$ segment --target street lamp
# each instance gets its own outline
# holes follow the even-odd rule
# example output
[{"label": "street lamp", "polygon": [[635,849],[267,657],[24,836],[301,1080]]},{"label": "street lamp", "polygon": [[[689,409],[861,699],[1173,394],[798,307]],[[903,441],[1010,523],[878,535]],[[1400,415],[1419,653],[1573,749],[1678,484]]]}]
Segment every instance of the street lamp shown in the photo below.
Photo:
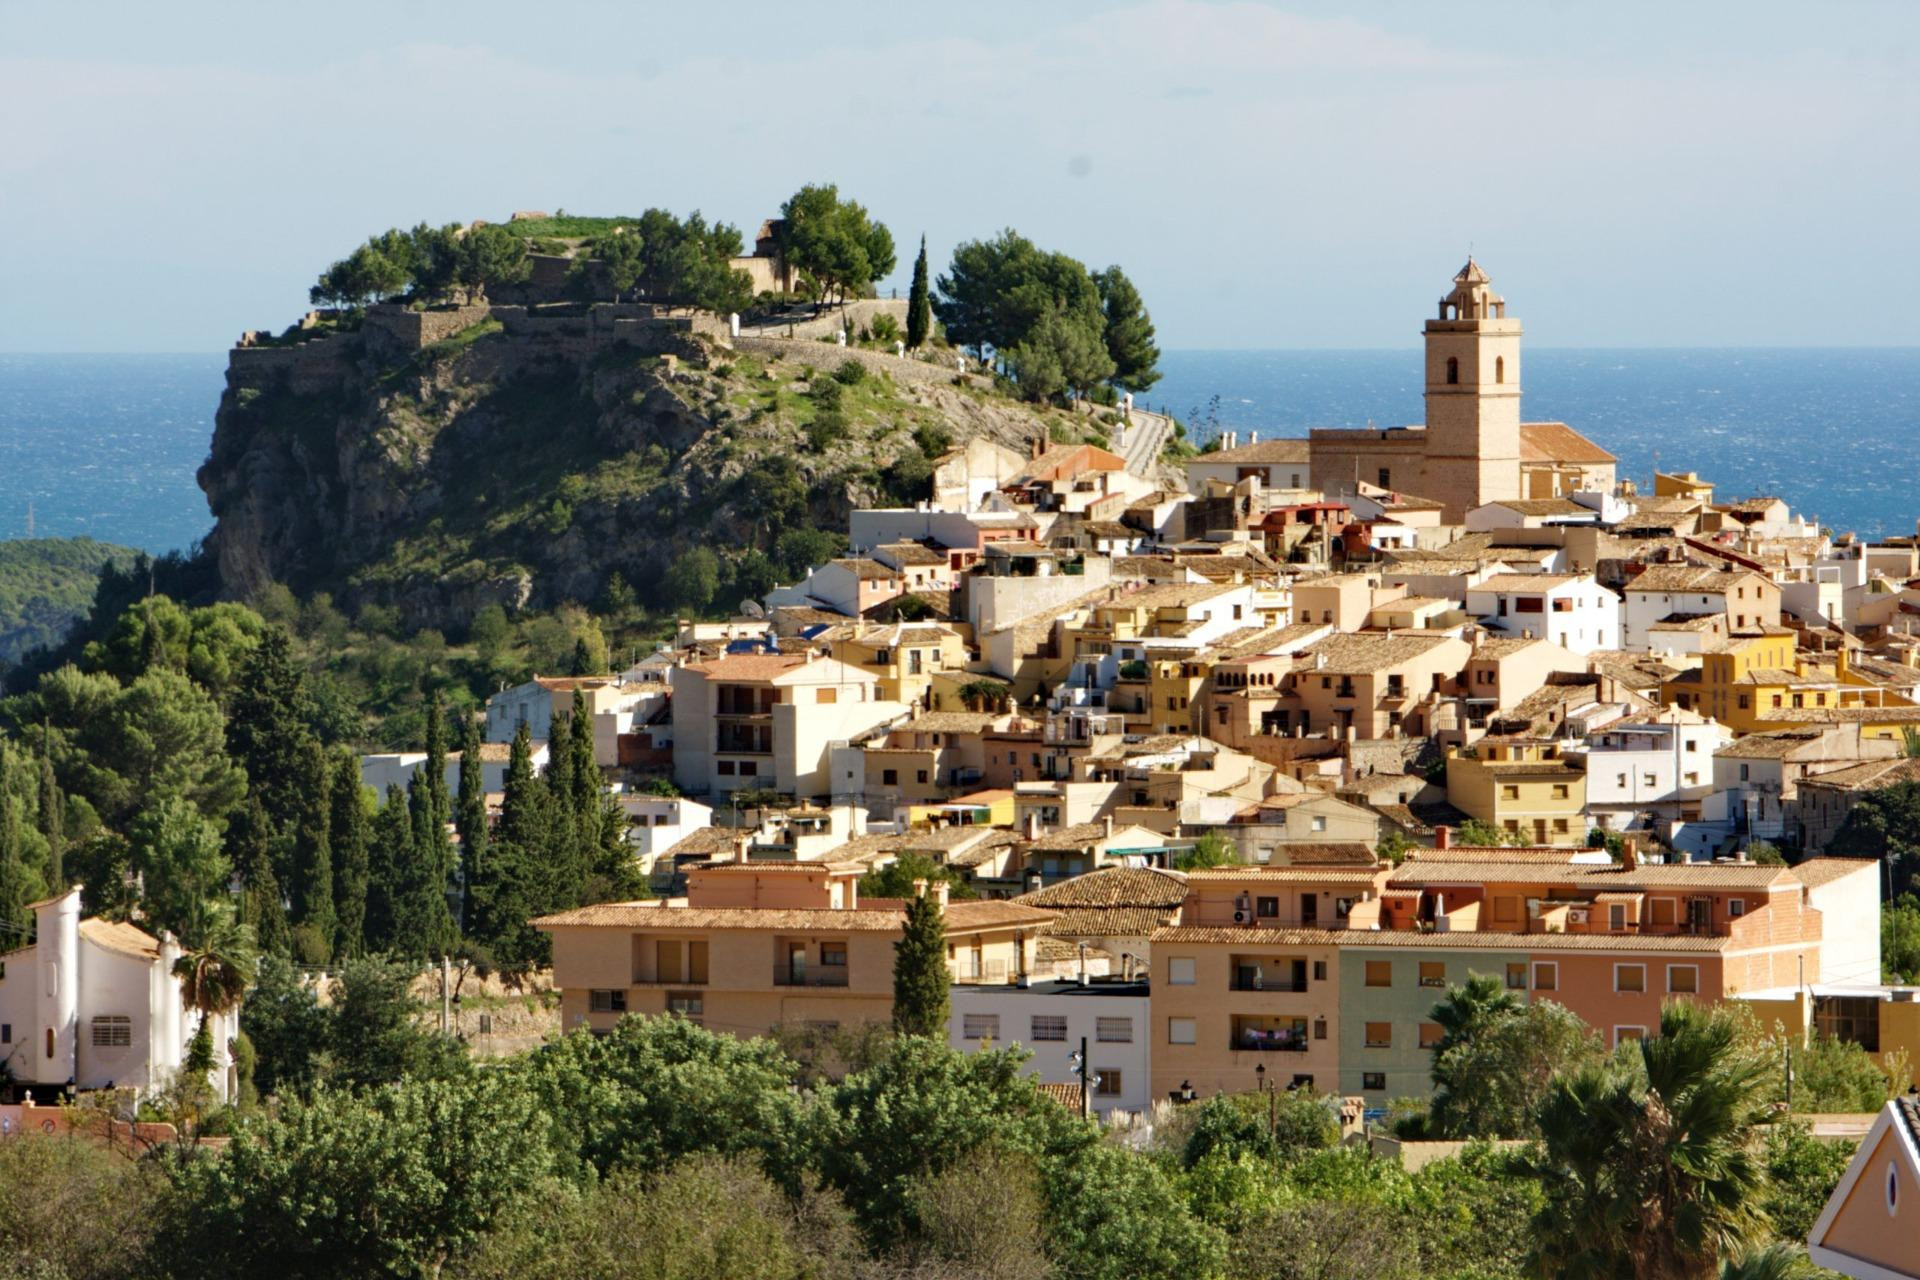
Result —
[{"label": "street lamp", "polygon": [[1277,1131],[1277,1093],[1269,1086],[1264,1062],[1256,1065],[1256,1074],[1260,1091],[1267,1094],[1269,1102],[1269,1138],[1273,1139]]},{"label": "street lamp", "polygon": [[1186,1104],[1192,1103],[1196,1098],[1196,1092],[1190,1080],[1183,1079],[1179,1088],[1179,1099],[1181,1103]]}]

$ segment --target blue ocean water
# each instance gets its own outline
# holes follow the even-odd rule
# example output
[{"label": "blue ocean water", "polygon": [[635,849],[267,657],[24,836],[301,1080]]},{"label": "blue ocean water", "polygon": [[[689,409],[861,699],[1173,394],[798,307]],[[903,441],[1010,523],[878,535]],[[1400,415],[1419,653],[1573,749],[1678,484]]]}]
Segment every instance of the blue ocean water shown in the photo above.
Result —
[{"label": "blue ocean water", "polygon": [[188,547],[210,529],[211,517],[193,476],[208,452],[214,415],[224,383],[225,352],[170,355],[0,355],[0,538],[26,537],[29,508],[37,536],[89,536],[158,553]]},{"label": "blue ocean water", "polygon": [[[1564,421],[1619,457],[1621,476],[1648,485],[1653,470],[1694,470],[1715,482],[1717,496],[1778,495],[1797,512],[1869,537],[1913,533],[1920,514],[1920,348],[1884,349],[1766,349],[1526,350],[1523,366],[1523,414],[1528,421]],[[1142,400],[1208,430],[1210,399],[1217,395],[1219,428],[1297,436],[1314,427],[1402,426],[1423,421],[1421,353],[1409,350],[1244,352],[1166,351],[1161,363],[1165,376]]]},{"label": "blue ocean water", "polygon": [[[1717,482],[1721,495],[1776,494],[1834,527],[1873,536],[1912,532],[1920,510],[1920,349],[1706,350],[1528,350],[1523,371],[1526,417],[1566,421],[1620,457],[1622,474],[1646,482],[1653,468],[1697,471]],[[24,537],[29,503],[39,536],[88,535],[157,552],[188,548],[211,524],[193,474],[206,455],[223,376],[225,353],[169,355],[0,355],[0,537]],[[1166,352],[1163,379],[1141,401],[1204,425],[1215,395],[1219,427],[1293,436],[1315,426],[1401,425],[1422,420],[1420,353],[1403,351]]]}]

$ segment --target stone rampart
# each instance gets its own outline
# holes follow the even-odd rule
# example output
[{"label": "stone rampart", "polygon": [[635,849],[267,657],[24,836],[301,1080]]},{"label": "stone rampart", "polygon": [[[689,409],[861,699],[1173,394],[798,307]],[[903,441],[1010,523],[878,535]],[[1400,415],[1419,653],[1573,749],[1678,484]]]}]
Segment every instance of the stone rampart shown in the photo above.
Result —
[{"label": "stone rampart", "polygon": [[485,301],[447,309],[417,310],[395,305],[378,304],[367,309],[363,327],[372,333],[380,335],[403,351],[411,353],[455,335],[487,318],[491,308]]},{"label": "stone rampart", "polygon": [[[896,382],[923,385],[951,385],[960,372],[952,364],[932,362],[830,343],[810,340],[743,336],[732,341],[735,350],[801,363],[831,373],[849,362],[863,364],[870,372],[886,374]],[[967,375],[978,385],[988,385],[985,381]]]}]

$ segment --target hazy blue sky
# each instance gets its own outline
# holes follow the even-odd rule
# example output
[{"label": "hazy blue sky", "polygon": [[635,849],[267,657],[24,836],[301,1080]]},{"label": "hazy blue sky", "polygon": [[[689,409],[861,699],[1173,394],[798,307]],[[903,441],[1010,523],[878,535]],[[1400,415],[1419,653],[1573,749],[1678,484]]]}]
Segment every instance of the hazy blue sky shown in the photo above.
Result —
[{"label": "hazy blue sky", "polygon": [[965,5],[460,3],[0,3],[0,350],[185,350],[223,347],[245,328],[287,324],[317,270],[367,234],[394,224],[503,216],[516,207],[604,212],[699,208],[749,231],[802,181],[836,180],[894,228],[905,266],[922,231],[941,264],[954,243],[1008,226],[1096,265],[1120,262],[1142,287],[1167,347],[1407,346],[1471,245],[1539,345],[1920,344],[1920,3],[1638,3],[1122,4],[979,0]]}]

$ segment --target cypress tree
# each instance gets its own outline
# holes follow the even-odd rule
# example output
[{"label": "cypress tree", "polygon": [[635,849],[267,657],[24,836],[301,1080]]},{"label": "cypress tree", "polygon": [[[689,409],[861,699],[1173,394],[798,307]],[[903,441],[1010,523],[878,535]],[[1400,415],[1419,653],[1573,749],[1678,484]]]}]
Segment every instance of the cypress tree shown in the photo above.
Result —
[{"label": "cypress tree", "polygon": [[336,954],[342,957],[358,957],[366,952],[365,932],[370,871],[369,831],[358,761],[351,755],[343,753],[335,761],[330,798],[330,841],[332,851]]},{"label": "cypress tree", "polygon": [[414,863],[413,830],[405,794],[397,784],[389,784],[384,803],[374,817],[368,849],[369,871],[364,934],[369,952],[396,950],[400,909],[398,901],[402,893],[402,869]]},{"label": "cypress tree", "polygon": [[11,769],[11,752],[0,746],[0,946],[10,950],[24,942],[32,923],[26,904],[30,899],[30,888],[22,855],[18,805],[7,782]]},{"label": "cypress tree", "polygon": [[433,790],[417,772],[407,794],[406,807],[411,830],[411,857],[395,867],[396,881],[393,897],[394,920],[392,949],[399,955],[429,959],[451,950],[457,941],[447,897],[447,848],[444,828],[435,821]]},{"label": "cypress tree", "polygon": [[571,717],[556,722],[548,743],[549,759],[544,775],[545,821],[538,843],[528,843],[510,836],[521,850],[540,859],[546,870],[549,883],[546,900],[554,909],[577,905],[581,888],[580,869],[586,860],[580,846],[580,828],[577,815],[574,773],[576,758],[571,748]]},{"label": "cypress tree", "polygon": [[630,901],[653,896],[627,838],[627,819],[624,811],[611,795],[601,797],[601,811],[596,828],[583,903]]},{"label": "cypress tree", "polygon": [[931,329],[931,310],[926,242],[923,234],[912,277],[908,302],[905,344],[911,349],[918,349],[926,343]]},{"label": "cypress tree", "polygon": [[243,888],[240,906],[241,922],[250,925],[262,954],[287,955],[291,950],[291,937],[281,887],[273,867],[271,824],[258,797],[253,795],[229,822],[226,838],[227,853]]},{"label": "cypress tree", "polygon": [[599,860],[599,853],[605,821],[606,789],[594,751],[592,718],[582,691],[575,690],[566,747],[570,757],[571,811],[573,820],[575,859],[571,906],[585,897],[587,882]]},{"label": "cypress tree", "polygon": [[580,637],[576,641],[571,663],[571,675],[577,677],[595,674],[591,650],[585,637]]},{"label": "cypress tree", "polygon": [[895,945],[893,1026],[901,1034],[946,1038],[949,1006],[949,974],[946,958],[946,929],[943,911],[932,893],[924,893],[907,901],[903,937]]},{"label": "cypress tree", "polygon": [[555,901],[555,879],[546,854],[552,843],[552,798],[548,784],[533,773],[531,738],[522,724],[513,741],[499,827],[487,843],[485,860],[473,884],[473,934],[488,946],[495,964],[504,972],[517,975],[546,964],[550,951],[546,937],[527,926],[527,920],[564,904]]},{"label": "cypress tree", "polygon": [[477,725],[472,717],[464,717],[460,741],[459,793],[455,813],[456,826],[460,839],[461,861],[470,918],[472,910],[471,902],[477,886],[483,879],[489,839],[481,742]]},{"label": "cypress tree", "polygon": [[281,627],[268,626],[242,672],[228,715],[226,733],[229,752],[247,773],[251,791],[260,797],[267,814],[279,831],[289,830],[297,823],[310,773],[304,752],[311,735],[307,728],[307,701],[301,674],[293,662],[289,637]]},{"label": "cypress tree", "polygon": [[426,760],[423,765],[430,796],[434,803],[434,813],[442,829],[452,818],[450,798],[446,782],[446,742],[441,701],[437,691],[429,697],[426,715],[425,738]]},{"label": "cypress tree", "polygon": [[331,809],[329,797],[332,778],[323,749],[309,737],[301,750],[304,778],[293,830],[293,915],[301,935],[301,948],[311,962],[324,963],[331,955],[336,933],[332,851],[330,837]]},{"label": "cypress tree", "polygon": [[65,882],[64,859],[66,845],[65,826],[65,797],[59,785],[50,756],[43,752],[40,758],[39,799],[39,825],[47,846],[47,879],[50,892],[62,892],[68,887]]}]

